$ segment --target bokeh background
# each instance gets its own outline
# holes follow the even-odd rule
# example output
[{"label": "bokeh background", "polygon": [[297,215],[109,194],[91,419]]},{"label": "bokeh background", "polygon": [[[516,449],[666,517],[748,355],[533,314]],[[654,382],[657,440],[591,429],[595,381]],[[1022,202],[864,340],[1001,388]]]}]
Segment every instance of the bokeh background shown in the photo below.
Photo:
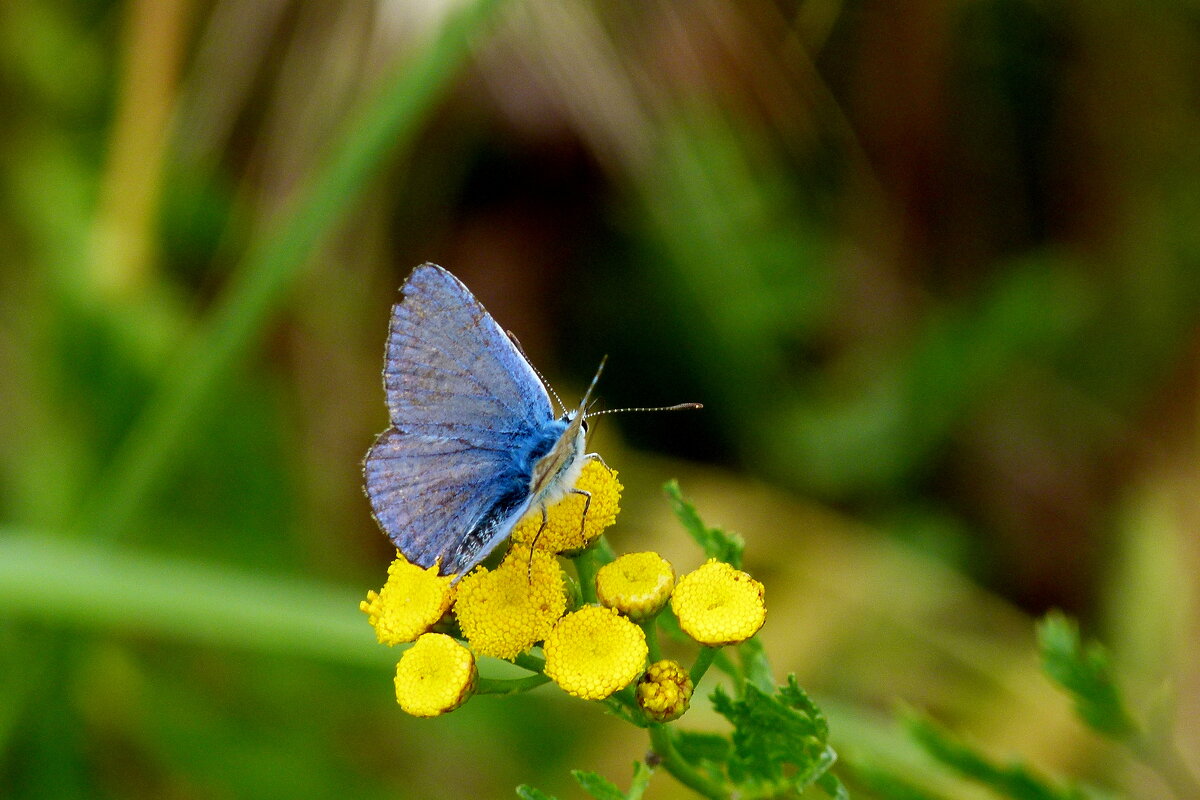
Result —
[{"label": "bokeh background", "polygon": [[[623,785],[646,740],[596,709],[547,687],[517,699],[478,698],[444,719],[410,720],[390,698],[395,653],[376,645],[356,601],[382,582],[390,553],[360,491],[360,457],[387,422],[379,376],[389,308],[410,268],[431,259],[459,274],[569,400],[608,353],[601,400],[608,408],[703,401],[704,411],[606,417],[591,438],[628,487],[614,547],[663,551],[684,571],[701,559],[671,518],[658,487],[677,476],[706,519],[746,535],[748,568],[766,583],[770,615],[763,636],[778,677],[793,671],[828,711],[849,780],[856,765],[883,765],[949,797],[988,797],[931,772],[895,726],[896,703],[919,707],[992,753],[1137,797],[1166,797],[1155,777],[1085,731],[1038,671],[1031,621],[1050,607],[1063,607],[1111,647],[1135,706],[1165,718],[1194,769],[1200,760],[1197,599],[1200,349],[1200,8],[1193,2],[774,0],[614,3],[579,0],[6,0],[0,4],[0,796],[20,798],[509,797],[519,781],[573,798],[569,768],[597,769]],[[686,796],[662,775],[648,797]],[[685,721],[720,729],[702,703]]]}]

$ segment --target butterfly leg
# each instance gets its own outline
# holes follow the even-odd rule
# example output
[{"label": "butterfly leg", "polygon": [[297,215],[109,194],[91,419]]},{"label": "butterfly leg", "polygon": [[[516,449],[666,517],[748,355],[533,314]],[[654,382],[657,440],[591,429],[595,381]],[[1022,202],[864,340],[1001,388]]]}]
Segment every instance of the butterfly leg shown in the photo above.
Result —
[{"label": "butterfly leg", "polygon": [[527,577],[529,582],[532,583],[532,568],[533,554],[537,542],[547,525],[548,517],[545,505],[540,505],[541,517],[541,523],[530,546],[530,551],[527,566]]},{"label": "butterfly leg", "polygon": [[605,461],[599,453],[589,453],[584,456],[585,459],[598,461],[611,475],[614,471]]},{"label": "butterfly leg", "polygon": [[587,514],[589,509],[592,498],[592,494],[590,492],[576,488],[573,488],[569,491],[573,494],[583,495],[585,498],[583,511],[581,518],[580,539],[583,539],[584,528]]}]

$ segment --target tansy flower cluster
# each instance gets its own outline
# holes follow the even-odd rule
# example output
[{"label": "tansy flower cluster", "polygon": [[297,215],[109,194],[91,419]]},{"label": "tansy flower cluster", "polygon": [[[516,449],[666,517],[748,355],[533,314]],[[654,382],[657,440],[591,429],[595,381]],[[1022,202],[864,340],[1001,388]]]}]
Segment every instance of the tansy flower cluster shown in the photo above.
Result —
[{"label": "tansy flower cluster", "polygon": [[[550,679],[571,696],[619,704],[627,714],[660,724],[677,718],[688,709],[694,685],[713,658],[714,648],[747,640],[760,629],[766,617],[762,585],[745,573],[714,558],[676,581],[674,567],[655,552],[630,553],[615,558],[601,534],[616,521],[622,488],[615,472],[598,460],[588,460],[574,488],[589,494],[570,493],[543,514],[535,509],[514,527],[508,552],[495,568],[477,567],[460,580],[408,563],[400,552],[388,571],[387,583],[360,603],[381,644],[413,643],[400,657],[395,678],[396,699],[404,711],[416,716],[435,716],[455,709],[476,692],[510,693],[535,687]],[[703,646],[690,672],[674,661],[661,659],[657,638],[657,618],[669,605],[683,632]],[[481,655],[512,661],[530,672],[525,679],[489,680],[478,675],[475,658]],[[563,571],[563,557],[574,563],[573,577]]]}]

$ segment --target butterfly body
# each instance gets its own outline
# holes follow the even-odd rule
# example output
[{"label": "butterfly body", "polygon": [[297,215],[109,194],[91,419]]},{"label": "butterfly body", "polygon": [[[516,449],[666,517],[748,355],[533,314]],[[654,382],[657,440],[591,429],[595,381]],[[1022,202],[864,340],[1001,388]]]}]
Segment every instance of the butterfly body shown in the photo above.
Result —
[{"label": "butterfly body", "polygon": [[377,438],[363,463],[365,489],[377,522],[408,561],[427,567],[438,564],[443,574],[464,574],[506,539],[515,524],[530,510],[549,505],[570,491],[584,464],[584,406],[556,418],[545,386],[518,348],[462,283],[441,267],[427,263],[415,269],[401,288],[405,299],[393,306],[383,377],[391,427]]}]

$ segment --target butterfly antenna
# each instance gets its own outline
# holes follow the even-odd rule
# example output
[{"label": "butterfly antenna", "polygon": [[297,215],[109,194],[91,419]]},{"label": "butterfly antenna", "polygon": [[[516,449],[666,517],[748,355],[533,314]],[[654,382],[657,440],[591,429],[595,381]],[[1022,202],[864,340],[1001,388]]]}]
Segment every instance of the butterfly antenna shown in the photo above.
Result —
[{"label": "butterfly antenna", "polygon": [[632,412],[647,412],[672,411],[698,409],[702,409],[703,405],[699,403],[683,403],[675,405],[663,407],[635,407],[612,409],[589,413],[587,416],[592,417],[610,414]]},{"label": "butterfly antenna", "polygon": [[579,413],[585,417],[588,416],[587,412],[592,394],[604,369],[608,357],[607,354],[602,357],[595,374],[579,405]]},{"label": "butterfly antenna", "polygon": [[552,386],[532,362],[527,355],[515,334],[510,330],[506,330],[505,332],[518,351],[539,378],[544,386],[557,403],[560,411],[559,413],[565,413],[566,407]]}]

